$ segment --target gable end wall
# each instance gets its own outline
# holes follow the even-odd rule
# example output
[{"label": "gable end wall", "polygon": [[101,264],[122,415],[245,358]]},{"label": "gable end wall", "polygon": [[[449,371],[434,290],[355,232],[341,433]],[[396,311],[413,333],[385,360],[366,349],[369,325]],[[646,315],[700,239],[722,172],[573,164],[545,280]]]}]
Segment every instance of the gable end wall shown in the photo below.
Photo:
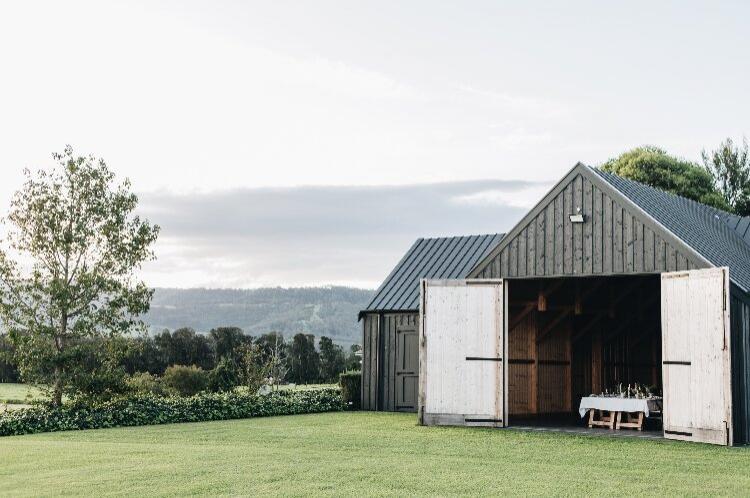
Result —
[{"label": "gable end wall", "polygon": [[[479,278],[523,278],[652,273],[703,268],[709,266],[694,255],[678,248],[673,236],[660,230],[642,213],[628,207],[610,192],[606,191],[576,168],[568,176],[567,182],[560,184],[504,239],[495,255],[473,271],[472,276]],[[572,223],[569,217],[580,209],[586,220],[583,224]]]}]

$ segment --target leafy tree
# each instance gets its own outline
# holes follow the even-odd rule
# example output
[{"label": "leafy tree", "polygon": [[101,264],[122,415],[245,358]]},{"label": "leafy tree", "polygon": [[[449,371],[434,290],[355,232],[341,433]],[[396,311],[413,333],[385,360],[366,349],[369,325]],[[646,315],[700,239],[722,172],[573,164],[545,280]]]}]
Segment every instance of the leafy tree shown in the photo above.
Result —
[{"label": "leafy tree", "polygon": [[667,154],[665,150],[652,146],[645,146],[633,149],[622,154],[618,157],[605,162],[600,168],[604,171],[611,172],[619,176],[650,185],[656,188],[694,200],[726,211],[730,206],[716,189],[712,178],[705,169],[692,162],[676,158]]},{"label": "leafy tree", "polygon": [[358,354],[361,350],[361,346],[354,344],[350,346],[346,359],[345,371],[354,371],[361,370],[361,359]]},{"label": "leafy tree", "polygon": [[701,155],[705,169],[709,173],[727,205],[731,207],[732,211],[741,216],[750,216],[750,156],[747,138],[743,138],[742,145],[735,145],[731,138],[727,138],[717,149],[710,152],[703,150]]},{"label": "leafy tree", "polygon": [[310,334],[297,333],[293,338],[292,342],[289,346],[288,359],[289,372],[288,377],[292,382],[304,384],[311,383],[317,381],[319,377],[320,365],[320,359],[318,353],[315,349],[315,337]]},{"label": "leafy tree", "polygon": [[192,328],[184,327],[178,329],[171,333],[167,329],[156,336],[155,341],[157,345],[161,350],[166,358],[166,365],[196,365],[205,370],[211,370],[214,365],[214,354],[209,339],[203,335],[197,333]]},{"label": "leafy tree", "polygon": [[250,393],[255,394],[265,384],[269,375],[270,365],[264,358],[260,346],[257,344],[247,343],[240,347],[240,359],[242,382],[247,386]]},{"label": "leafy tree", "polygon": [[235,327],[219,327],[210,330],[210,336],[214,344],[215,357],[217,362],[224,358],[228,358],[235,363],[239,360],[239,350],[241,345],[253,339],[245,335],[241,328]]},{"label": "leafy tree", "polygon": [[165,387],[169,392],[183,396],[192,396],[200,392],[205,390],[208,384],[208,374],[202,369],[194,365],[189,366],[179,365],[172,365],[167,368],[162,378]]},{"label": "leafy tree", "polygon": [[325,382],[334,382],[338,380],[339,374],[345,370],[345,365],[346,361],[343,349],[340,345],[335,345],[330,338],[324,336],[319,339],[320,359],[320,377]]},{"label": "leafy tree", "polygon": [[262,335],[254,342],[260,349],[261,358],[263,363],[268,365],[269,370],[268,374],[272,379],[272,385],[277,388],[280,383],[285,379],[288,371],[287,364],[287,347],[283,335],[277,332],[272,332]]},{"label": "leafy tree", "polygon": [[120,361],[126,348],[126,343],[117,337],[109,338],[94,337],[79,340],[77,347],[70,349],[71,361],[75,361],[77,368],[72,370],[69,380],[70,387],[67,391],[76,397],[106,399],[128,391],[127,378],[127,373]]},{"label": "leafy tree", "polygon": [[13,198],[7,220],[10,226],[0,254],[0,316],[16,348],[16,357],[24,380],[52,386],[52,403],[58,406],[73,377],[86,370],[78,361],[80,349],[85,347],[85,339],[114,337],[144,326],[137,316],[148,311],[152,292],[133,275],[143,262],[153,258],[152,246],[160,229],[134,214],[138,201],[127,180],[119,184],[103,160],[75,155],[68,145],[63,153],[52,155],[59,165],[48,170],[41,170],[35,174],[25,170],[26,182]]},{"label": "leafy tree", "polygon": [[14,358],[15,348],[7,334],[0,334],[0,383],[9,383],[18,382],[20,378],[20,374]]},{"label": "leafy tree", "polygon": [[157,345],[155,340],[144,333],[142,336],[126,338],[126,346],[122,357],[121,364],[130,375],[140,372],[147,372],[151,374],[162,374],[168,365],[166,360],[166,356]]},{"label": "leafy tree", "polygon": [[[224,356],[217,364],[215,368],[209,373],[209,389],[213,391],[222,392],[230,391],[240,384],[240,374],[236,362],[228,356]],[[241,352],[239,346],[235,354],[239,357]]]}]

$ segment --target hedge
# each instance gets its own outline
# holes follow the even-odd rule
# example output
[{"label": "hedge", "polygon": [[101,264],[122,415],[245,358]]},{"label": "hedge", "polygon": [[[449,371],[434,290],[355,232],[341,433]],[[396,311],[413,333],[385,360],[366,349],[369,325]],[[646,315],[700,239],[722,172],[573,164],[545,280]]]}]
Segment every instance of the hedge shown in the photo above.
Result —
[{"label": "hedge", "polygon": [[339,384],[341,388],[342,396],[344,405],[349,409],[354,410],[359,410],[361,406],[361,371],[346,371],[348,372],[341,373],[339,379]]},{"label": "hedge", "polygon": [[345,406],[339,389],[329,389],[294,391],[277,391],[264,395],[252,395],[240,392],[222,393],[203,393],[190,397],[162,397],[151,394],[145,394],[85,405],[81,404],[69,404],[56,408],[42,405],[0,413],[0,436],[28,434],[32,433],[174,423],[235,419],[269,416],[341,411]]}]

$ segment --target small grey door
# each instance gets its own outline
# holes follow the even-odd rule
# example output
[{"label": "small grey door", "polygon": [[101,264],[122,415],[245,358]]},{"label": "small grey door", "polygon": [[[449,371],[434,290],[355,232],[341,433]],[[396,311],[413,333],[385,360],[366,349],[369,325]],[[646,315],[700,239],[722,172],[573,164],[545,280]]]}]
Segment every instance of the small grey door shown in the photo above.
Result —
[{"label": "small grey door", "polygon": [[398,328],[396,332],[396,357],[397,359],[395,376],[396,386],[396,402],[395,409],[398,411],[416,411],[417,407],[419,364],[418,335],[416,327],[412,328]]}]

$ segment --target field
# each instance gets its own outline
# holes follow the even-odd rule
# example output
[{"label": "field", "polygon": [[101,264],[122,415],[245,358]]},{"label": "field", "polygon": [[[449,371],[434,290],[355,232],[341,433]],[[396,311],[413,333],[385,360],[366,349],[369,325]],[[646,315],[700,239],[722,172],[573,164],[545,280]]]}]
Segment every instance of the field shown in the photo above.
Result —
[{"label": "field", "polygon": [[42,396],[41,391],[35,387],[24,384],[16,383],[0,383],[0,413],[5,409],[11,409],[26,406],[27,403]]},{"label": "field", "polygon": [[11,496],[70,495],[285,495],[451,495],[460,494],[603,495],[663,494],[672,495],[745,495],[750,487],[750,451],[743,448],[725,448],[689,443],[522,432],[510,430],[417,427],[412,414],[354,412],[265,418],[243,420],[57,433],[1,438],[0,447],[4,462],[0,467],[0,493]]}]

